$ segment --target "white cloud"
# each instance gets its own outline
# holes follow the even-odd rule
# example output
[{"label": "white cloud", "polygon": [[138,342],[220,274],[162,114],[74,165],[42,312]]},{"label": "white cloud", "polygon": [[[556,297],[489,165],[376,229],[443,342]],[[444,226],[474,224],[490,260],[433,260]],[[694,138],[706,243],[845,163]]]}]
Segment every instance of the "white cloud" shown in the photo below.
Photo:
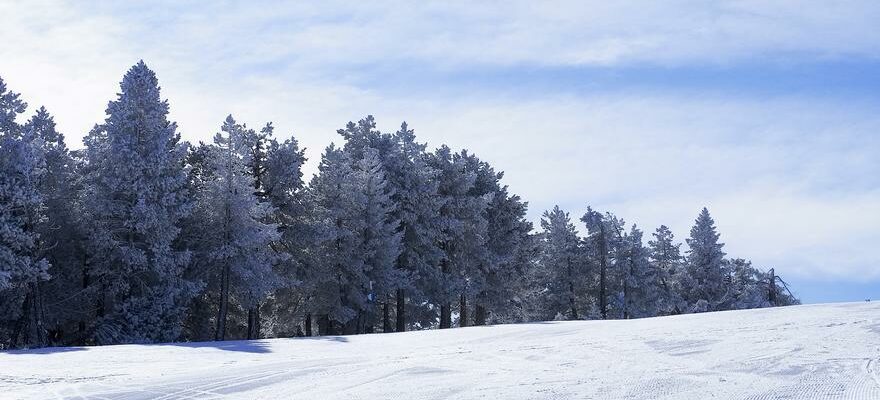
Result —
[{"label": "white cloud", "polygon": [[368,77],[375,80],[394,80],[393,65],[408,63],[448,69],[519,65],[548,66],[589,65],[715,65],[766,59],[784,63],[792,54],[814,59],[880,56],[880,6],[873,2],[816,3],[747,1],[723,2],[468,2],[343,4],[331,2],[289,5],[221,2],[193,7],[171,2],[128,11],[109,2],[102,6],[52,2],[0,2],[0,75],[33,106],[46,104],[74,147],[93,124],[102,120],[106,103],[115,96],[121,75],[141,57],[156,71],[186,140],[209,140],[227,113],[253,125],[273,120],[281,136],[294,130],[312,158],[310,168],[344,122],[374,112],[384,130],[394,130],[402,119],[410,122],[422,140],[469,148],[501,169],[512,189],[531,202],[533,217],[558,202],[578,217],[588,205],[613,211],[649,231],[661,223],[672,226],[681,240],[700,207],[709,205],[731,253],[799,276],[880,278],[880,261],[870,247],[877,243],[880,136],[876,104],[848,104],[812,98],[782,97],[765,99],[677,94],[614,93],[573,98],[538,92],[526,99],[491,94],[477,88],[465,98],[423,92],[389,94],[357,86],[367,66],[382,65],[389,75]]}]

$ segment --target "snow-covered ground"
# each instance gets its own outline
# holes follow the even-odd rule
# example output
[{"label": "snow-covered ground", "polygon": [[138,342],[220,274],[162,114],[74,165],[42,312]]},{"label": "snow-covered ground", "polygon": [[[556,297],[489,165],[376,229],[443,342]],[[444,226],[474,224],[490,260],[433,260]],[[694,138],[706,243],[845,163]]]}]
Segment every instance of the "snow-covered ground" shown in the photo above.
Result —
[{"label": "snow-covered ground", "polygon": [[773,309],[735,311],[624,321],[555,322],[376,335],[161,345],[129,345],[92,348],[57,348],[29,351],[0,352],[0,399],[84,398],[133,399],[229,398],[252,399],[569,399],[880,399],[880,302],[798,306]]}]

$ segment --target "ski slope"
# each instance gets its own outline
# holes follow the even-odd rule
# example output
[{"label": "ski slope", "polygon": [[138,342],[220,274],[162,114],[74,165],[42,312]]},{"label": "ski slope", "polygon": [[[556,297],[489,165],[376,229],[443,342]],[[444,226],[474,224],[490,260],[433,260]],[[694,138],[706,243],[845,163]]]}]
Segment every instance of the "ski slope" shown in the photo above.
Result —
[{"label": "ski slope", "polygon": [[0,399],[96,398],[103,399],[496,399],[880,399],[880,302],[796,306],[784,308],[724,312],[624,321],[553,322],[390,334],[169,345],[128,345],[85,348],[56,348],[28,351],[0,352]]}]

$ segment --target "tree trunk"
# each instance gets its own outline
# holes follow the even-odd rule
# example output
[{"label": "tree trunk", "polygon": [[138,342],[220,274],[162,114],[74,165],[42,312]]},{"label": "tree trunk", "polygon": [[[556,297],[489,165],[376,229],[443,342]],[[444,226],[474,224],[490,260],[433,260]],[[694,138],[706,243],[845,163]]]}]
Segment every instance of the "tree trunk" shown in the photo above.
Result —
[{"label": "tree trunk", "polygon": [[306,313],[304,324],[305,336],[310,337],[312,336],[312,314],[310,313]]},{"label": "tree trunk", "polygon": [[451,328],[451,303],[447,302],[440,306],[440,324],[439,328],[444,329]]},{"label": "tree trunk", "polygon": [[599,299],[599,305],[602,319],[607,319],[607,309],[606,286],[606,281],[607,259],[606,261],[607,252],[604,225],[603,223],[600,228],[599,250],[600,254],[600,276]]},{"label": "tree trunk", "polygon": [[466,294],[462,293],[460,297],[460,319],[459,326],[464,327],[468,326],[468,318],[467,299]]},{"label": "tree trunk", "polygon": [[571,314],[574,321],[579,319],[576,303],[576,296],[574,283],[573,268],[571,264],[571,260],[567,258],[567,269],[569,288],[569,298]]},{"label": "tree trunk", "polygon": [[475,305],[474,320],[474,326],[482,326],[486,324],[487,316],[487,312],[486,308],[481,305]]},{"label": "tree trunk", "polygon": [[330,325],[329,316],[325,314],[318,317],[318,335],[320,336],[329,335],[331,330]]},{"label": "tree trunk", "polygon": [[248,318],[247,339],[250,340],[260,339],[260,305],[248,309]]},{"label": "tree trunk", "polygon": [[405,294],[403,289],[398,289],[396,297],[397,297],[396,312],[396,332],[406,332],[406,325],[405,310],[406,306],[405,301]]},{"label": "tree trunk", "polygon": [[775,282],[775,269],[771,268],[769,272],[770,275],[769,280],[769,285],[768,300],[772,306],[777,306],[777,292]]},{"label": "tree trunk", "polygon": [[215,337],[215,341],[221,341],[225,340],[226,326],[226,321],[228,308],[229,286],[229,281],[230,269],[229,264],[225,265],[221,274],[221,284],[220,303],[218,309],[218,314],[216,324]]},{"label": "tree trunk", "polygon": [[45,347],[48,339],[47,332],[44,327],[43,320],[44,322],[44,310],[43,297],[39,280],[32,283],[32,289],[34,294],[33,303],[33,315],[32,319],[34,328],[34,344],[40,347]]},{"label": "tree trunk", "polygon": [[[82,277],[82,289],[84,293],[88,289],[90,282],[89,283],[88,264],[88,256],[84,254],[83,256]],[[87,337],[86,324],[85,320],[81,319],[78,323],[79,343],[77,343],[81,346],[85,346],[87,343]],[[88,308],[88,299],[87,302],[84,308]],[[87,299],[90,296],[82,296]]]},{"label": "tree trunk", "polygon": [[383,323],[382,325],[383,329],[383,333],[387,333],[391,332],[391,328],[390,313],[389,306],[388,302],[384,302],[382,305],[383,313]]}]

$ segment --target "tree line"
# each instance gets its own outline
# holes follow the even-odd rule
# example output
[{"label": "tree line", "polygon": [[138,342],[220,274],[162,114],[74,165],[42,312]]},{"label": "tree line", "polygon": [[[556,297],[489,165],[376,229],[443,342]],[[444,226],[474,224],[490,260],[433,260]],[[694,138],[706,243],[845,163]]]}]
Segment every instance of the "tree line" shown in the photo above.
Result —
[{"label": "tree line", "polygon": [[798,302],[780,278],[751,266],[747,260],[727,258],[708,209],[701,210],[683,252],[668,228],[660,226],[645,246],[642,230],[610,213],[590,210],[580,219],[586,232],[582,238],[568,214],[558,207],[544,213],[537,233],[526,217],[527,203],[502,184],[503,174],[467,150],[456,151],[444,145],[429,151],[404,121],[395,133],[379,132],[372,115],[337,130],[345,144],[324,149],[317,172],[307,184],[301,169],[307,158],[295,138],[277,140],[271,122],[256,130],[228,115],[211,143],[182,142],[175,123],[168,120],[169,103],[161,98],[156,74],[140,61],[125,74],[117,98],[108,103],[106,119],[87,133],[82,150],[69,150],[48,111],[41,107],[28,121],[18,122],[28,106],[0,80],[0,349],[57,345],[95,345],[370,333],[558,319],[628,318],[793,304]]}]

